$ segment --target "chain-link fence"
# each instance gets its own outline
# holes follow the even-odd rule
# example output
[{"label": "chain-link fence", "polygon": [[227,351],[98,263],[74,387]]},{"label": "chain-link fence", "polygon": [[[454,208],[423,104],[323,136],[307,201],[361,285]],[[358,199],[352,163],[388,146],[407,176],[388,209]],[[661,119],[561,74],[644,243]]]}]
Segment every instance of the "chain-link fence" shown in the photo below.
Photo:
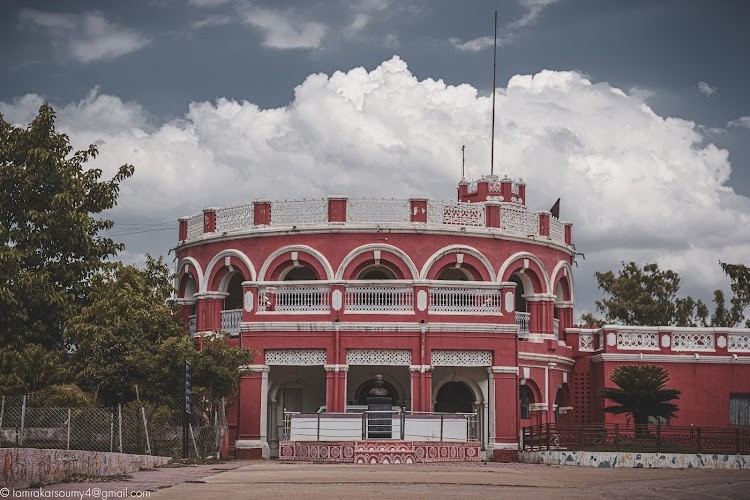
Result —
[{"label": "chain-link fence", "polygon": [[194,417],[185,419],[182,411],[163,407],[154,408],[136,403],[109,408],[63,408],[32,405],[25,396],[1,396],[0,401],[0,447],[12,447],[104,451],[177,457],[202,458],[218,455],[222,440],[227,428],[223,408],[210,412],[210,416]]}]

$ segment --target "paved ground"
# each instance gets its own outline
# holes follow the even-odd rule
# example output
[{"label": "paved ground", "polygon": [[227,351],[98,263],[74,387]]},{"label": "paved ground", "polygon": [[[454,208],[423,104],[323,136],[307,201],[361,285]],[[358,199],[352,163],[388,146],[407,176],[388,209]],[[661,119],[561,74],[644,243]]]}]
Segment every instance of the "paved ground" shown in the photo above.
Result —
[{"label": "paved ground", "polygon": [[[489,463],[394,466],[312,464],[271,461],[234,461],[223,464],[161,469],[133,473],[129,481],[98,483],[69,483],[44,487],[45,491],[76,491],[88,494],[79,496],[94,500],[135,495],[148,498],[189,500],[196,499],[285,498],[326,499],[347,497],[372,498],[530,498],[598,499],[605,498],[629,499],[652,498],[675,499],[679,498],[702,499],[750,498],[750,471],[723,471],[658,469],[602,469],[522,464]],[[147,490],[151,496],[142,495]]]}]

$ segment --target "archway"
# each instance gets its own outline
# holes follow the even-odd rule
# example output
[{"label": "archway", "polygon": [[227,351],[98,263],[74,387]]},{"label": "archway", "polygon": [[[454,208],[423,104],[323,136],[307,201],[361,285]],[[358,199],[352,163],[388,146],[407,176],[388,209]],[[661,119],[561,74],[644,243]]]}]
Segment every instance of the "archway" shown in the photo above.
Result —
[{"label": "archway", "polygon": [[521,385],[519,388],[520,416],[521,419],[530,419],[531,415],[530,408],[535,401],[533,391],[529,387],[525,385]]},{"label": "archway", "polygon": [[314,269],[306,265],[302,265],[297,267],[292,267],[282,274],[281,281],[315,281],[319,279],[317,274]]},{"label": "archway", "polygon": [[466,384],[462,382],[446,382],[438,391],[436,398],[435,409],[436,412],[452,413],[473,413],[474,409],[475,397],[470,387]]}]

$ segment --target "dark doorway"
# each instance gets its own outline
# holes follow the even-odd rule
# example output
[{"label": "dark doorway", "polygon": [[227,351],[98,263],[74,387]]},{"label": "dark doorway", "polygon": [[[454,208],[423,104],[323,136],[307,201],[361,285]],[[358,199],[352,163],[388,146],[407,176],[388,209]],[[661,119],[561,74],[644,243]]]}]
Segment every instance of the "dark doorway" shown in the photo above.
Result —
[{"label": "dark doorway", "polygon": [[[360,385],[355,394],[357,405],[367,405],[367,400],[369,392],[374,386],[375,384],[374,380],[369,380]],[[393,385],[384,379],[383,384],[388,392],[388,395],[391,399],[391,405],[397,405],[398,398],[398,394]]]},{"label": "dark doorway", "polygon": [[474,404],[475,398],[470,388],[464,382],[448,382],[440,388],[437,394],[435,408],[435,412],[456,413],[473,413],[474,409]]}]

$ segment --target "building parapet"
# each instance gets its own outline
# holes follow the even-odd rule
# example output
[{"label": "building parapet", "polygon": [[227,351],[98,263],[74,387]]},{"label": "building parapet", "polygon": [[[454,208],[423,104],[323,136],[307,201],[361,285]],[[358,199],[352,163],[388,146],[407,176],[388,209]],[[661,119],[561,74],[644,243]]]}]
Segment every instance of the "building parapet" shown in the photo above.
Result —
[{"label": "building parapet", "polygon": [[572,247],[572,224],[558,219],[545,211],[532,212],[524,205],[511,202],[504,202],[493,199],[471,203],[430,200],[423,197],[406,199],[349,199],[338,196],[325,199],[272,201],[260,200],[249,204],[217,208],[205,208],[202,214],[179,218],[179,240],[181,244],[191,243],[219,236],[284,229],[296,230],[346,226],[353,228],[372,227],[414,228],[497,233],[539,241],[547,241],[566,247]]}]

